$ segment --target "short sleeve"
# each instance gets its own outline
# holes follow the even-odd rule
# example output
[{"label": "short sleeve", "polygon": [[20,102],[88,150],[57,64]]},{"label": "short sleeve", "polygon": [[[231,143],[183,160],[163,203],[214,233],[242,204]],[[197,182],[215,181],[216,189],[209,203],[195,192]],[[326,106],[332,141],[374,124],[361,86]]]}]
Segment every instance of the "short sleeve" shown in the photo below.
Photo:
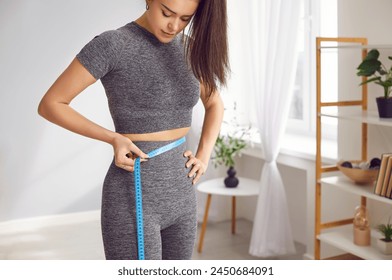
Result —
[{"label": "short sleeve", "polygon": [[123,45],[123,41],[120,36],[119,31],[115,30],[109,30],[111,31],[106,31],[99,35],[94,37],[91,41],[86,44],[76,56],[81,63],[97,80],[103,77],[112,70],[115,66]]}]

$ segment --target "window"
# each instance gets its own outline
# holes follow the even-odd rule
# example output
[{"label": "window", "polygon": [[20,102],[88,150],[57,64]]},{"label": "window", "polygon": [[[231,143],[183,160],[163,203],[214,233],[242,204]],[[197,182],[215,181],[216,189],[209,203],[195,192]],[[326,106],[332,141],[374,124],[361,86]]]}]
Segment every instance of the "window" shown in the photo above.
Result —
[{"label": "window", "polygon": [[[315,67],[315,36],[333,37],[337,36],[337,0],[320,0],[316,1],[306,0],[302,0],[302,12],[298,45],[298,60],[295,84],[290,111],[288,125],[286,131],[290,134],[314,135],[315,131],[315,90],[316,86]],[[337,78],[334,71],[329,71],[326,68],[322,75],[335,75],[334,77],[328,77],[328,81],[334,81],[333,83],[323,84],[323,91],[331,93],[330,98],[332,99],[336,98],[337,88]],[[326,126],[323,126],[323,136],[330,139],[336,139],[336,124],[335,120],[322,119]],[[337,53],[330,53],[325,65],[330,69],[336,69],[337,59]]]},{"label": "window", "polygon": [[[285,139],[298,135],[303,139],[303,137],[315,136],[315,101],[316,97],[315,90],[316,86],[315,67],[315,40],[316,36],[332,37],[337,37],[337,0],[301,0],[301,17],[299,37],[297,42],[298,58],[294,90],[290,109],[288,122]],[[247,42],[249,36],[252,36],[252,28],[242,28],[247,25],[246,18],[246,13],[250,12],[243,6],[234,3],[238,1],[228,1],[229,29],[230,60],[233,71],[228,84],[227,90],[222,90],[226,108],[225,117],[228,122],[232,119],[235,113],[238,122],[244,125],[251,123],[255,126],[256,120],[256,113],[252,105],[253,101],[246,97],[247,92],[251,90],[245,81],[249,81],[249,76],[252,75],[251,70],[244,67],[244,56],[240,55],[247,52]],[[337,128],[335,120],[325,120],[323,117],[323,136],[332,139],[336,139]],[[330,67],[334,67],[334,63],[337,63],[337,54],[331,54],[329,61]],[[328,91],[336,93],[337,83],[337,77],[336,82],[328,84]],[[322,71],[331,75],[336,75],[336,71]],[[237,40],[230,40],[231,34]],[[332,77],[328,77],[329,82]],[[236,110],[233,109],[235,105]]]}]

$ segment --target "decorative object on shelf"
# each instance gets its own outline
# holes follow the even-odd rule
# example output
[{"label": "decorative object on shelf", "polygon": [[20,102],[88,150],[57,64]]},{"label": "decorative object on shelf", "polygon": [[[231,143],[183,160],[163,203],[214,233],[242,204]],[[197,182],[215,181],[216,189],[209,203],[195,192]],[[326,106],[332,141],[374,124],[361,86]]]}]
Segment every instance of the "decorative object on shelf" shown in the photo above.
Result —
[{"label": "decorative object on shelf", "polygon": [[[372,49],[357,68],[358,72],[357,73],[358,76],[367,77],[372,77],[359,85],[361,85],[373,82],[383,87],[384,91],[384,96],[375,98],[378,106],[379,117],[384,118],[392,118],[392,99],[390,96],[392,89],[392,67],[388,69],[382,63],[379,59],[380,54],[377,49]],[[392,60],[391,56],[387,57]]]},{"label": "decorative object on shelf", "polygon": [[358,245],[359,246],[369,246],[371,238],[370,237],[370,232],[368,216],[366,207],[362,205],[357,207],[356,207],[354,216],[353,225],[353,236],[354,244]]},{"label": "decorative object on shelf", "polygon": [[380,166],[380,159],[374,158],[369,162],[357,160],[347,161],[342,161],[338,162],[337,166],[340,171],[346,176],[352,180],[357,184],[364,185],[372,183],[376,181]]},{"label": "decorative object on shelf", "polygon": [[214,148],[214,155],[210,158],[213,162],[215,167],[222,165],[228,167],[228,172],[227,170],[228,177],[225,178],[224,182],[226,187],[231,188],[238,187],[239,181],[236,176],[235,163],[234,157],[237,155],[241,155],[241,152],[247,147],[250,140],[254,132],[250,124],[245,126],[239,125],[237,120],[236,113],[236,104],[234,101],[234,111],[232,115],[235,116],[229,121],[224,121],[219,135],[215,143]]},{"label": "decorative object on shelf", "polygon": [[377,230],[383,235],[383,238],[377,240],[377,246],[382,253],[385,254],[389,255],[392,254],[392,224],[390,223],[390,219],[389,219],[387,224],[381,224],[377,226]]}]

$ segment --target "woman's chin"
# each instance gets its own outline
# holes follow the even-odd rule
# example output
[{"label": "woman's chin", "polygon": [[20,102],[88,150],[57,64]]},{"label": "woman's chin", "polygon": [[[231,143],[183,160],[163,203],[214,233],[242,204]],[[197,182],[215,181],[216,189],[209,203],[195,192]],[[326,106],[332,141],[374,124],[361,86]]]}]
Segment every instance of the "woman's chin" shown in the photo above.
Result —
[{"label": "woman's chin", "polygon": [[175,35],[171,35],[163,32],[162,30],[159,34],[155,34],[155,35],[160,42],[164,43],[168,43],[174,39],[175,37]]}]

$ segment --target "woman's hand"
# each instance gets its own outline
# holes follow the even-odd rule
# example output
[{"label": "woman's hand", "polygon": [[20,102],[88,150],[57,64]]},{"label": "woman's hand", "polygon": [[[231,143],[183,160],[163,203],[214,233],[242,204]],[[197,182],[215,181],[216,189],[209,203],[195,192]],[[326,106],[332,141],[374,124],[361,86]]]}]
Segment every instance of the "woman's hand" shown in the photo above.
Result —
[{"label": "woman's hand", "polygon": [[[184,152],[184,156],[189,158],[188,162],[187,160],[186,167],[188,168],[191,166],[193,166],[191,170],[188,175],[188,177],[194,177],[192,183],[195,184],[199,181],[200,177],[206,172],[208,165],[203,162],[199,159],[194,156],[190,150],[188,150]],[[195,175],[196,173],[196,177]]]},{"label": "woman's hand", "polygon": [[114,138],[112,142],[113,150],[114,148],[115,164],[116,166],[125,170],[132,172],[134,171],[134,162],[135,158],[140,157],[142,161],[147,161],[148,155],[143,152],[128,138],[118,133]]}]

